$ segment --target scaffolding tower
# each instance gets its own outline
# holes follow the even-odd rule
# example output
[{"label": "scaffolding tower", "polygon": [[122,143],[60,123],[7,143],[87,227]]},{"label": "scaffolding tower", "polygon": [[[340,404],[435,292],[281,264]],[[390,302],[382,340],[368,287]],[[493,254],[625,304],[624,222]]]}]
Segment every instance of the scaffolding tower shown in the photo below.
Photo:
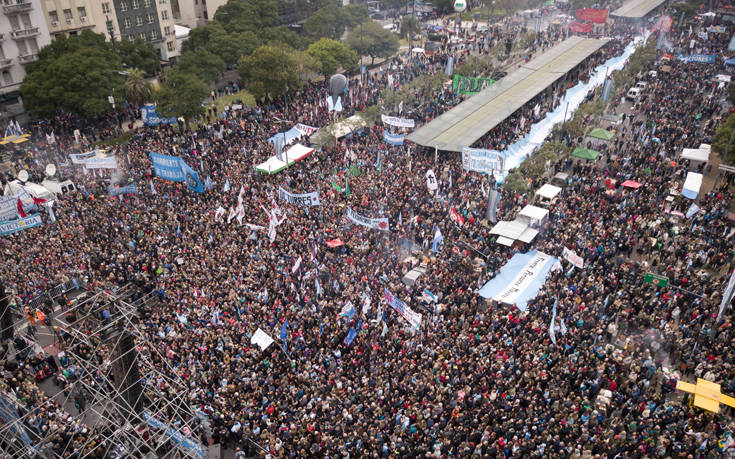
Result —
[{"label": "scaffolding tower", "polygon": [[[88,432],[82,445],[72,436],[59,454],[59,437],[52,432],[45,436],[33,430],[30,436],[30,446],[26,440],[31,412],[20,415],[9,397],[0,406],[0,445],[18,445],[17,451],[7,451],[15,457],[28,457],[33,449],[39,457],[62,457],[76,451],[78,459],[102,457],[107,458],[207,458],[207,448],[200,443],[201,432],[209,427],[206,419],[190,407],[189,390],[186,384],[169,376],[175,374],[169,360],[148,337],[142,328],[139,313],[145,313],[150,302],[158,299],[152,294],[133,300],[134,286],[125,286],[114,292],[97,289],[64,313],[69,324],[63,325],[63,337],[59,340],[57,358],[65,360],[67,368],[74,368],[76,377],[69,395],[56,394],[63,399],[56,401],[63,406],[72,396],[83,398],[87,409],[84,415],[84,427]],[[52,436],[56,451],[51,448]]]}]

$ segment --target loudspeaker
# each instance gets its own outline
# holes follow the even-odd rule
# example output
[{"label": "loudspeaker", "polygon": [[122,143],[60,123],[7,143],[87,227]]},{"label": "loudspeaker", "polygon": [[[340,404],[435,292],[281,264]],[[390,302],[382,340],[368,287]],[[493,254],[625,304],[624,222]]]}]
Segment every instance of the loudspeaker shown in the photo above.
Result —
[{"label": "loudspeaker", "polygon": [[0,338],[3,340],[8,340],[13,338],[14,332],[14,328],[12,311],[9,306],[9,301],[8,294],[5,290],[4,284],[0,280]]}]

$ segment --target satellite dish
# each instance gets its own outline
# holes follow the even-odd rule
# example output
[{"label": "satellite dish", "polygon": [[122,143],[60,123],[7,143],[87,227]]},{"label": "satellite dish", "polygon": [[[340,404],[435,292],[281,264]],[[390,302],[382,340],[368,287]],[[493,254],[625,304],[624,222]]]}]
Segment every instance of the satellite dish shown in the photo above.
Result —
[{"label": "satellite dish", "polygon": [[17,177],[21,182],[25,182],[28,181],[29,177],[29,175],[27,171],[26,170],[22,170],[18,173]]},{"label": "satellite dish", "polygon": [[57,170],[55,165],[53,164],[48,164],[45,169],[45,172],[48,177],[53,177],[55,174]]}]

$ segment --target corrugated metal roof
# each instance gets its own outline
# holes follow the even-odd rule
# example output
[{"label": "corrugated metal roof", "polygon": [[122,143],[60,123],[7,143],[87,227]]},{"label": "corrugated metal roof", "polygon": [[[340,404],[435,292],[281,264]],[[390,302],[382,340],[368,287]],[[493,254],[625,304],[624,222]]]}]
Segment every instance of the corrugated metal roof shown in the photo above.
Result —
[{"label": "corrugated metal roof", "polygon": [[421,145],[449,151],[461,151],[463,147],[470,146],[497,125],[607,43],[610,39],[592,39],[574,36],[564,41],[511,73],[499,81],[425,125],[408,136],[407,140]]},{"label": "corrugated metal roof", "polygon": [[626,3],[616,10],[611,13],[614,16],[628,18],[642,18],[648,14],[657,7],[661,5],[666,0],[633,0]]}]

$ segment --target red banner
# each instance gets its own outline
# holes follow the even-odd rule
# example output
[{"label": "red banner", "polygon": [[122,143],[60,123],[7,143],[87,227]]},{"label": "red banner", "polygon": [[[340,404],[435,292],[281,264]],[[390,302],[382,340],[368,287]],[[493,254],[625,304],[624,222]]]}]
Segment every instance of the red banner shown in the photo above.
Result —
[{"label": "red banner", "polygon": [[588,22],[583,23],[578,21],[575,21],[571,26],[570,28],[573,33],[587,33],[591,32],[592,28],[592,23]]},{"label": "red banner", "polygon": [[597,24],[601,24],[606,22],[609,13],[609,9],[578,8],[576,12],[576,18],[580,21],[589,21]]}]

